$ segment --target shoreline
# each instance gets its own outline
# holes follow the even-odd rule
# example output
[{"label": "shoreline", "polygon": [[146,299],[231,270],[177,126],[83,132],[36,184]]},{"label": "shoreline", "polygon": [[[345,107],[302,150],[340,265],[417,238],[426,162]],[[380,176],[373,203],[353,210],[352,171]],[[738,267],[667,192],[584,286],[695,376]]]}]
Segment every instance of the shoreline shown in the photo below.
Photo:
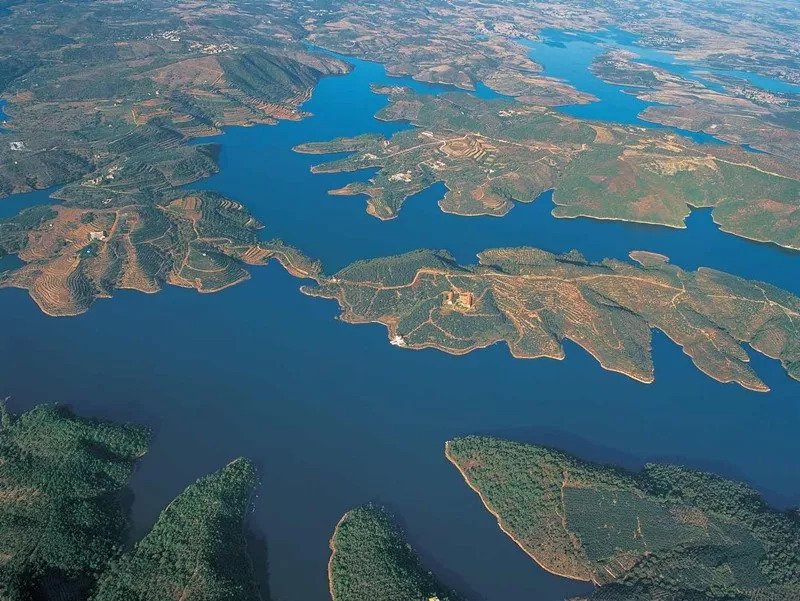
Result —
[{"label": "shoreline", "polygon": [[336,601],[333,589],[332,570],[332,564],[337,551],[335,543],[335,539],[340,527],[346,520],[350,514],[349,510],[338,521],[330,538],[329,545],[331,552],[327,565],[328,587],[330,596],[332,601]]},{"label": "shoreline", "polygon": [[[484,344],[477,343],[465,349],[450,349],[431,343],[427,343],[419,345],[407,345],[400,347],[414,351],[433,349],[454,356],[461,356],[499,344],[505,343],[512,358],[525,360],[550,359],[561,361],[565,360],[567,356],[562,347],[562,354],[558,356],[544,354],[527,356],[516,354],[507,341],[503,338]],[[655,383],[654,371],[647,379],[620,369],[605,366],[601,359],[577,342],[568,338],[572,342],[588,353],[600,366],[603,370],[613,373],[618,373],[646,385]],[[380,324],[387,328],[390,340],[397,335],[394,325],[378,320],[362,320],[350,318],[343,312],[339,317],[340,321],[353,325]],[[339,298],[335,296],[322,296],[309,291],[305,287],[301,287],[301,293],[311,297],[328,299],[337,301],[341,310],[345,310]],[[705,374],[718,382],[727,383],[713,376]]]},{"label": "shoreline", "polygon": [[494,516],[501,531],[505,534],[526,554],[541,568],[547,572],[554,575],[572,580],[584,582],[590,582],[595,585],[598,584],[591,578],[583,578],[559,572],[546,566],[515,537],[504,525],[500,516],[491,506],[480,490],[473,485],[464,471],[455,460],[450,453],[450,446],[452,441],[446,441],[445,446],[445,457],[451,464],[455,466],[467,485],[477,494],[485,508],[490,514]]}]

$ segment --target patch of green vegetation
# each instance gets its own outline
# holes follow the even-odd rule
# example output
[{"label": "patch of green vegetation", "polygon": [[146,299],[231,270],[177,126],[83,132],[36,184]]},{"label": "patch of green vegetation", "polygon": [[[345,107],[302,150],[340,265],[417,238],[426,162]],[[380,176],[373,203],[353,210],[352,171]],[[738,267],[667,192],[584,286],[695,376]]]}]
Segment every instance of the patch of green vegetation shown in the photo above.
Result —
[{"label": "patch of green vegetation", "polygon": [[590,599],[608,601],[643,601],[656,598],[666,601],[682,601],[714,598],[727,601],[795,598],[800,592],[800,525],[796,513],[776,511],[766,505],[756,491],[743,484],[710,474],[672,465],[648,464],[638,474],[589,463],[551,449],[485,437],[472,436],[447,442],[446,454],[515,542],[545,568],[568,577],[591,581],[598,585]]},{"label": "patch of green vegetation", "polygon": [[591,71],[598,77],[607,82],[620,85],[651,88],[660,85],[661,81],[656,75],[656,71],[663,73],[660,69],[656,69],[640,63],[635,62],[636,55],[626,51],[608,51],[597,57],[590,66]]},{"label": "patch of green vegetation", "polygon": [[146,451],[147,433],[144,428],[79,418],[63,407],[44,405],[20,415],[13,415],[0,405],[0,558],[0,598],[10,601],[24,601],[46,581],[69,581],[93,579],[119,550],[126,523],[120,496],[133,470],[134,462]]},{"label": "patch of green vegetation", "polygon": [[57,213],[48,206],[37,206],[23,210],[17,215],[0,221],[0,256],[11,254],[17,254],[27,246],[29,231],[40,226],[56,217]]},{"label": "patch of green vegetation", "polygon": [[153,528],[132,550],[113,563],[100,579],[91,601],[172,601],[176,599],[200,601],[235,599],[239,601],[256,601],[260,599],[253,576],[252,565],[246,551],[244,523],[252,492],[257,482],[255,468],[249,460],[239,458],[213,474],[200,479],[185,490],[162,512]]},{"label": "patch of green vegetation", "polygon": [[441,601],[457,601],[461,597],[438,582],[434,576],[422,566],[419,558],[405,540],[401,532],[384,510],[370,505],[349,511],[338,524],[331,540],[332,554],[329,565],[329,583],[333,601],[427,601],[432,598]]}]

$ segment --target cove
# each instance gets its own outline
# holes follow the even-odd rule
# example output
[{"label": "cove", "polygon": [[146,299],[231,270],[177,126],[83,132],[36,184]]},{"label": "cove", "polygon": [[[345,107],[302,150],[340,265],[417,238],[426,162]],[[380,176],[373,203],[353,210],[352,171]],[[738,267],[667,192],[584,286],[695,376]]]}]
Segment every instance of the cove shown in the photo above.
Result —
[{"label": "cove", "polygon": [[[800,91],[800,86],[774,79],[743,71],[716,69],[706,65],[678,62],[671,54],[636,44],[637,36],[614,28],[591,33],[566,31],[549,28],[540,31],[541,40],[517,40],[531,49],[529,56],[544,67],[543,75],[565,80],[579,90],[593,94],[600,101],[581,105],[570,105],[554,108],[564,113],[578,118],[619,122],[649,128],[669,129],[698,143],[728,144],[710,134],[666,126],[641,119],[637,116],[648,107],[660,104],[643,100],[629,93],[636,88],[609,83],[596,76],[589,68],[595,58],[611,49],[627,50],[639,56],[636,61],[666,70],[683,78],[700,83],[715,91],[723,91],[723,85],[703,77],[704,72],[745,80],[768,91],[796,93]],[[747,150],[752,150],[748,145],[742,145]]]},{"label": "cove", "polygon": [[50,196],[58,187],[52,187],[47,189],[31,191],[27,193],[15,194],[0,200],[0,219],[4,219],[16,216],[22,210],[35,206],[51,203],[57,203],[58,201],[51,199]]},{"label": "cove", "polygon": [[[750,482],[772,503],[783,507],[800,502],[799,384],[790,380],[776,362],[751,352],[754,368],[773,391],[764,395],[716,382],[696,370],[681,350],[657,333],[654,341],[655,383],[648,386],[603,369],[577,345],[566,344],[567,360],[514,360],[501,344],[459,358],[435,351],[410,351],[390,346],[383,326],[355,326],[336,321],[337,304],[299,294],[300,282],[275,265],[252,269],[253,279],[211,296],[168,286],[156,296],[121,290],[76,318],[47,318],[21,290],[0,290],[0,395],[11,395],[10,409],[19,411],[45,401],[66,401],[80,414],[142,423],[153,427],[153,443],[133,479],[133,540],[147,531],[162,508],[190,482],[242,454],[258,462],[262,483],[250,524],[267,538],[272,599],[328,600],[326,576],[327,542],[343,512],[368,500],[385,504],[398,518],[428,567],[474,600],[529,598],[554,601],[587,592],[590,587],[545,573],[508,539],[442,454],[445,439],[480,432],[555,446],[585,458],[637,468],[646,461],[673,461]],[[229,130],[213,140],[222,144],[220,173],[192,187],[217,190],[244,204],[267,225],[263,238],[279,237],[324,261],[329,272],[357,259],[428,246],[449,249],[460,260],[470,261],[476,251],[489,246],[531,244],[554,250],[579,249],[592,259],[624,255],[636,248],[663,252],[685,267],[706,264],[789,287],[797,277],[796,256],[719,232],[705,210],[692,213],[687,230],[551,217],[549,196],[516,207],[504,218],[468,218],[442,214],[435,203],[443,192],[441,185],[412,198],[396,220],[383,223],[365,213],[363,199],[327,196],[326,191],[351,180],[353,174],[310,175],[314,158],[289,151],[300,142],[373,131],[388,134],[408,125],[373,120],[386,98],[369,93],[370,82],[407,83],[429,92],[445,89],[387,77],[379,65],[348,59],[357,66],[351,75],[323,80],[305,108],[316,115],[304,121]],[[36,196],[0,200],[34,204]]]}]

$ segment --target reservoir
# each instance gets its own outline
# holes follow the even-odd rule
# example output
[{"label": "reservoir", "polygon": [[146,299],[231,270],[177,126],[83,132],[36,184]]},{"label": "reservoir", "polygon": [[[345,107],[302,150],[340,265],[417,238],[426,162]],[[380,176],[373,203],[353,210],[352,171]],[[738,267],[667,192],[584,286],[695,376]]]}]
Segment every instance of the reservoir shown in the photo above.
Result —
[{"label": "reservoir", "polygon": [[[777,362],[750,351],[754,369],[773,391],[764,395],[716,382],[698,371],[680,349],[657,332],[654,339],[655,384],[646,385],[605,370],[577,345],[566,343],[566,360],[515,360],[500,344],[458,358],[434,350],[410,351],[389,345],[385,327],[339,323],[336,303],[299,294],[301,282],[274,265],[252,269],[252,279],[212,295],[168,286],[156,296],[121,290],[77,318],[47,318],[21,290],[0,290],[0,381],[14,411],[52,400],[70,404],[80,414],[148,424],[153,430],[152,445],[132,480],[133,540],[148,530],[163,507],[189,483],[243,454],[257,461],[262,479],[250,525],[265,538],[272,600],[328,600],[326,573],[329,537],[342,513],[365,502],[380,502],[393,512],[428,568],[473,600],[532,599],[554,601],[590,590],[586,585],[543,572],[505,535],[443,455],[445,440],[476,432],[554,446],[585,458],[637,468],[647,461],[677,462],[748,482],[780,508],[800,503],[800,383],[790,380]],[[477,251],[494,246],[533,245],[558,252],[577,248],[593,261],[642,249],[666,254],[680,267],[710,266],[800,292],[800,255],[719,232],[707,210],[693,211],[684,230],[582,219],[554,220],[549,193],[530,204],[519,204],[504,218],[469,218],[443,214],[435,204],[445,191],[440,184],[410,199],[396,219],[384,223],[366,214],[364,198],[328,196],[326,192],[370,173],[311,175],[310,166],[325,159],[291,152],[296,143],[376,131],[388,135],[409,125],[376,121],[372,116],[386,101],[369,91],[369,83],[401,83],[431,94],[445,89],[386,77],[381,65],[349,59],[356,67],[350,75],[323,80],[304,109],[315,115],[303,121],[228,130],[212,140],[222,145],[219,173],[191,187],[216,190],[247,206],[265,225],[263,239],[280,238],[321,260],[329,273],[355,260],[426,247],[449,249],[459,261],[472,261]],[[47,191],[1,200],[0,207],[21,207],[46,201]],[[634,118],[620,107],[617,122]]]}]

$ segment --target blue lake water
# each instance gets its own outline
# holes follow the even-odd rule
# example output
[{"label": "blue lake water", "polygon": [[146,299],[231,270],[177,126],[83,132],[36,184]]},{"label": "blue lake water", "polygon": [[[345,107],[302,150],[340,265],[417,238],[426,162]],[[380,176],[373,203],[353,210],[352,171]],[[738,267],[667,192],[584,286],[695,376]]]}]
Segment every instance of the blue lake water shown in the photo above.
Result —
[{"label": "blue lake water", "polygon": [[[638,36],[615,28],[592,33],[578,32],[567,32],[554,29],[544,29],[541,33],[544,43],[551,46],[569,48],[572,43],[577,41],[595,45],[599,51],[594,56],[610,49],[619,49],[629,51],[639,56],[635,61],[662,68],[674,74],[689,80],[698,82],[716,91],[723,91],[724,85],[703,76],[709,74],[740,79],[768,91],[778,93],[800,93],[800,85],[768,77],[745,71],[716,68],[702,63],[695,63],[676,59],[674,55],[664,51],[638,44]],[[534,43],[533,48],[539,48]]]},{"label": "blue lake water", "polygon": [[437,204],[446,190],[441,183],[407,200],[396,219],[383,222],[367,214],[365,197],[329,196],[327,191],[360,179],[367,179],[373,172],[310,175],[311,167],[330,158],[290,152],[296,144],[373,131],[388,135],[410,126],[404,123],[377,121],[371,116],[386,104],[386,97],[369,93],[369,84],[374,81],[414,86],[420,93],[452,89],[424,84],[407,79],[387,78],[381,65],[347,58],[357,66],[350,76],[322,80],[305,108],[317,117],[274,127],[228,128],[224,135],[204,140],[222,143],[219,174],[192,184],[191,188],[217,190],[244,203],[267,226],[261,236],[266,239],[279,238],[303,250],[308,255],[322,260],[327,272],[333,272],[359,259],[389,255],[421,248],[447,248],[460,262],[474,262],[476,253],[490,247],[530,245],[561,253],[577,248],[589,259],[599,261],[606,257],[625,259],[630,251],[640,249],[666,254],[675,264],[691,269],[703,265],[775,284],[800,294],[797,268],[800,253],[771,245],[754,243],[719,231],[711,218],[711,209],[693,210],[684,229],[585,219],[555,219],[550,215],[553,205],[549,191],[532,203],[518,203],[506,217],[464,217],[442,213]]},{"label": "blue lake water", "polygon": [[53,202],[48,196],[57,189],[54,187],[48,189],[13,195],[6,198],[0,199],[0,219],[16,216],[21,210],[42,204]]},{"label": "blue lake water", "polygon": [[[598,56],[611,49],[627,50],[640,56],[636,61],[658,67],[689,80],[698,82],[715,91],[722,91],[723,85],[703,77],[703,73],[709,73],[746,80],[752,84],[773,92],[800,92],[800,86],[748,72],[716,69],[707,66],[676,61],[672,55],[655,49],[637,45],[635,35],[615,29],[591,33],[543,29],[540,33],[541,40],[519,40],[531,49],[530,57],[544,67],[543,74],[567,81],[581,91],[591,93],[601,101],[587,104],[556,107],[560,111],[579,118],[612,121],[650,128],[665,128],[665,126],[640,119],[639,115],[647,108],[659,104],[642,100],[630,93],[630,87],[607,83],[590,71],[589,67]],[[700,143],[726,143],[709,134],[671,127],[667,128]],[[749,146],[743,145],[745,149],[752,150]]]},{"label": "blue lake water", "polygon": [[[751,352],[754,368],[773,391],[765,395],[718,383],[696,370],[681,350],[658,333],[653,340],[657,382],[648,386],[603,369],[575,344],[566,343],[567,360],[515,361],[501,345],[456,358],[433,350],[414,352],[390,346],[383,326],[355,326],[336,321],[337,304],[299,294],[299,281],[273,265],[252,270],[252,280],[210,296],[172,287],[152,296],[123,290],[76,318],[47,318],[20,290],[0,290],[0,395],[12,395],[11,409],[22,409],[44,401],[67,401],[83,414],[134,421],[154,427],[153,444],[133,479],[134,537],[146,532],[161,509],[188,483],[241,454],[257,460],[263,481],[251,521],[267,538],[272,599],[327,600],[326,566],[330,533],[344,511],[369,500],[384,503],[396,514],[428,566],[472,599],[560,599],[587,591],[587,586],[556,577],[541,570],[505,536],[442,454],[445,439],[478,432],[556,446],[586,458],[636,467],[649,460],[674,461],[751,482],[775,505],[800,503],[800,384],[789,380],[778,363]],[[322,82],[305,108],[316,115],[304,121],[271,127],[231,128],[214,140],[222,144],[220,173],[192,187],[217,190],[246,205],[267,225],[263,238],[279,237],[322,260],[330,272],[354,260],[423,247],[447,248],[465,262],[486,246],[530,244],[557,251],[578,248],[590,258],[623,257],[633,248],[663,252],[685,268],[705,264],[798,290],[798,256],[769,245],[759,245],[719,232],[706,211],[694,211],[685,230],[587,220],[555,220],[548,195],[501,218],[467,218],[442,214],[436,205],[443,192],[441,185],[411,198],[397,219],[385,223],[367,215],[363,198],[331,197],[325,191],[368,174],[310,175],[310,166],[323,159],[290,152],[295,143],[374,131],[390,134],[408,125],[378,122],[371,117],[386,101],[368,90],[369,82],[404,83],[426,92],[441,88],[387,78],[381,65],[354,60],[354,73]],[[45,200],[41,194],[0,200],[25,206]]]}]

